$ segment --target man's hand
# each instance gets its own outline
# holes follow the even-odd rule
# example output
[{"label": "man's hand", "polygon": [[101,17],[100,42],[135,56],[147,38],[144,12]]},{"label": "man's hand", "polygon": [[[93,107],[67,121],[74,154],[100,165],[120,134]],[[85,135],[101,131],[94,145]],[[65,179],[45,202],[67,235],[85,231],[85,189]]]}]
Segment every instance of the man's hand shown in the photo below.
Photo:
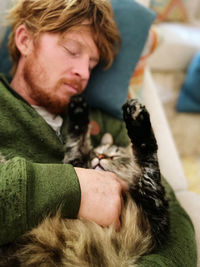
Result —
[{"label": "man's hand", "polygon": [[123,200],[122,197],[122,192],[128,191],[128,184],[117,177],[114,173],[96,170],[79,168],[74,168],[77,174],[79,179],[81,190],[81,200],[80,209],[78,214],[78,218],[82,218],[87,219],[93,221],[102,226],[108,226],[114,224],[117,230],[120,226],[120,217]]}]

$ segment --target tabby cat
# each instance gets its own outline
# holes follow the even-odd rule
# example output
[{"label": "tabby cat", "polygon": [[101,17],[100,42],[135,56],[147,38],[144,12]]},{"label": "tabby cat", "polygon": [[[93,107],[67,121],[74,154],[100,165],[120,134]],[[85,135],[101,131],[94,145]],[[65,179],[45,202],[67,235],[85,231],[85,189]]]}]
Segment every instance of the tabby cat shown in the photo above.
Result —
[{"label": "tabby cat", "polygon": [[[71,100],[69,107],[69,117],[70,121],[68,138],[65,146],[66,152],[63,162],[72,164],[79,167],[89,168],[114,172],[122,179],[128,181],[129,185],[129,190],[124,197],[124,205],[121,216],[121,228],[117,232],[113,226],[104,228],[92,222],[81,219],[73,220],[60,218],[59,211],[55,217],[48,217],[38,226],[24,236],[23,242],[27,244],[16,251],[15,256],[10,258],[10,263],[14,262],[13,266],[32,266],[51,267],[55,266],[106,267],[119,267],[136,266],[136,262],[140,256],[148,253],[165,242],[169,231],[169,225],[168,202],[166,199],[165,190],[161,183],[161,177],[157,157],[157,145],[151,125],[150,121],[149,114],[144,106],[134,99],[129,100],[122,106],[124,119],[127,128],[128,134],[132,144],[126,148],[113,145],[111,136],[107,134],[103,137],[100,145],[93,149],[90,142],[89,117],[89,108],[82,96],[76,94]],[[17,259],[19,265],[15,264]]]}]

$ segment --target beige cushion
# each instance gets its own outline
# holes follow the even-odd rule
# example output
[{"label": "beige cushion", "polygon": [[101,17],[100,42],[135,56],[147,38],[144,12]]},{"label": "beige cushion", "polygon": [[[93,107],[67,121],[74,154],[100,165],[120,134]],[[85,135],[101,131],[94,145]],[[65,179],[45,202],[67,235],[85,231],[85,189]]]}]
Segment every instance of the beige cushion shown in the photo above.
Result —
[{"label": "beige cushion", "polygon": [[161,41],[159,46],[156,50],[151,56],[149,60],[149,64],[151,69],[160,70],[185,70],[188,66],[195,53],[200,50],[200,27],[182,24],[180,23],[160,23],[154,26],[156,30],[160,37]]}]

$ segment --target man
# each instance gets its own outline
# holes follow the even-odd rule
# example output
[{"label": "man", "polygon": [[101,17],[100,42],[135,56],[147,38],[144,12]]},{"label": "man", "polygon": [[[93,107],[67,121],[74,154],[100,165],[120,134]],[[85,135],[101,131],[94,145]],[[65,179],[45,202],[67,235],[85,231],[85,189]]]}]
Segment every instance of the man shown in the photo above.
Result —
[{"label": "man", "polygon": [[[2,230],[0,236],[0,245],[10,242],[38,223],[50,212],[55,212],[58,207],[62,207],[61,211],[63,216],[75,218],[86,218],[104,226],[115,224],[117,229],[120,225],[120,217],[122,202],[121,197],[122,191],[127,190],[127,185],[119,180],[117,176],[112,173],[78,168],[68,165],[60,164],[64,155],[63,142],[66,136],[66,128],[67,106],[72,95],[83,92],[87,85],[92,69],[101,62],[105,66],[110,66],[119,47],[120,37],[113,19],[111,6],[107,1],[91,0],[55,0],[19,0],[10,12],[9,17],[12,28],[9,46],[11,56],[13,60],[13,78],[9,85],[2,76],[0,86],[1,90],[0,103],[1,111],[0,126],[1,176],[0,189],[1,202],[0,215],[0,226]],[[126,132],[122,123],[116,120],[116,138],[120,139],[118,133]],[[94,111],[94,116],[101,121],[107,118],[98,111]]]}]

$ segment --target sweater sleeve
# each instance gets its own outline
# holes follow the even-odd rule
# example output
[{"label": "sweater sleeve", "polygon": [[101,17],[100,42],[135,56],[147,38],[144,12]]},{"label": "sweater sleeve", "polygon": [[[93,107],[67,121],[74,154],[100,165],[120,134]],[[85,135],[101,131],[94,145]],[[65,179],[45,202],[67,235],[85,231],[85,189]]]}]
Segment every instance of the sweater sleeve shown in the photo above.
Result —
[{"label": "sweater sleeve", "polygon": [[81,198],[79,182],[73,166],[66,164],[42,164],[29,162],[22,158],[17,157],[5,163],[0,163],[0,245],[2,245],[13,241],[28,230],[35,226],[46,216],[50,213],[54,213],[60,206],[63,217],[74,218],[76,217],[80,206],[80,198]]}]

